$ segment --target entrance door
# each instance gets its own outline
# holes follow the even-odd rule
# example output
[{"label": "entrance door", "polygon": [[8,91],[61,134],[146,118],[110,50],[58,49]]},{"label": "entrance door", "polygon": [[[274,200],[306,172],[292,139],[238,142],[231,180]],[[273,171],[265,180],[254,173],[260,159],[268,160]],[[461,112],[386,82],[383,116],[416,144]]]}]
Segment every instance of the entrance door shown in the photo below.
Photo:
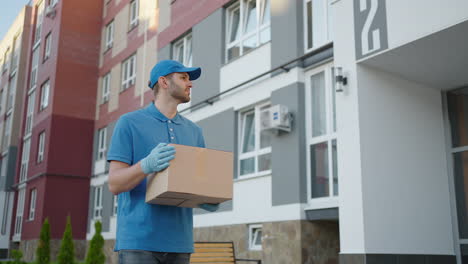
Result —
[{"label": "entrance door", "polygon": [[450,126],[450,145],[452,165],[453,175],[453,188],[452,199],[454,199],[455,209],[453,213],[455,228],[456,247],[458,263],[468,264],[468,87],[447,92],[447,106],[448,118]]}]

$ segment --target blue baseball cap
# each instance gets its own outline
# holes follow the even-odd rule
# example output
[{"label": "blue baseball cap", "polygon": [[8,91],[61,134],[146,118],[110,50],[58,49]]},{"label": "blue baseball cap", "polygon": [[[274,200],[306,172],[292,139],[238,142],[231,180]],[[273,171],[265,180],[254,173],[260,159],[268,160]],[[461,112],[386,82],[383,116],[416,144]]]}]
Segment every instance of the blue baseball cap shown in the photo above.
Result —
[{"label": "blue baseball cap", "polygon": [[185,72],[189,74],[190,80],[195,80],[199,78],[201,74],[201,67],[186,67],[178,61],[170,60],[162,60],[155,65],[151,71],[150,75],[150,79],[147,85],[152,89],[158,81],[159,77],[168,75],[169,74],[177,72]]}]

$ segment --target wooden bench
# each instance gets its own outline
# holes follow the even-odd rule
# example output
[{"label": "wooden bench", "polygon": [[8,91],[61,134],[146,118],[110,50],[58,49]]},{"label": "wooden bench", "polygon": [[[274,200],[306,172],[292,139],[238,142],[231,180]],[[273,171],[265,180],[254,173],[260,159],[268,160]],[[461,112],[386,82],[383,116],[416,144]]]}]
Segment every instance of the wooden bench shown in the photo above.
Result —
[{"label": "wooden bench", "polygon": [[190,263],[220,263],[227,264],[229,263],[234,264],[238,262],[256,262],[257,264],[261,264],[261,260],[247,259],[236,259],[235,254],[233,242],[195,242],[194,245],[195,252],[191,256]]}]

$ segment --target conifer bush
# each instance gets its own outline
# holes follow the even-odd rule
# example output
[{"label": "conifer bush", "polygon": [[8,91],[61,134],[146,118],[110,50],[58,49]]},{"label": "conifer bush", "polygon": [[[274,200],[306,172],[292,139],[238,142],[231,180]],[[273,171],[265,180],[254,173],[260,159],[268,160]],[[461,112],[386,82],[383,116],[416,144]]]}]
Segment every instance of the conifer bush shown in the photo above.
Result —
[{"label": "conifer bush", "polygon": [[105,256],[103,252],[104,240],[103,236],[101,234],[102,229],[102,225],[100,221],[95,222],[95,233],[91,239],[88,251],[86,258],[85,264],[104,264],[105,262]]},{"label": "conifer bush", "polygon": [[49,264],[50,262],[50,226],[47,218],[46,218],[42,226],[40,233],[39,242],[38,246],[36,250],[36,264]]},{"label": "conifer bush", "polygon": [[75,263],[74,256],[74,244],[72,234],[72,229],[70,215],[67,216],[67,221],[64,233],[62,239],[59,252],[57,259],[57,264],[71,264]]}]

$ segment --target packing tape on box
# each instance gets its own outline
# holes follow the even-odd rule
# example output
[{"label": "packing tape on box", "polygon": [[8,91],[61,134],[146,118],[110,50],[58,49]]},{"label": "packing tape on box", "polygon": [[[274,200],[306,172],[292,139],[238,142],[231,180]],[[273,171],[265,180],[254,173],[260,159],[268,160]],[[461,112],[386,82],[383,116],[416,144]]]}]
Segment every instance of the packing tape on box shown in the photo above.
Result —
[{"label": "packing tape on box", "polygon": [[207,166],[209,166],[208,162],[207,161],[207,157],[205,149],[197,149],[196,154],[196,175],[198,179],[202,179],[206,178],[206,174]]}]

